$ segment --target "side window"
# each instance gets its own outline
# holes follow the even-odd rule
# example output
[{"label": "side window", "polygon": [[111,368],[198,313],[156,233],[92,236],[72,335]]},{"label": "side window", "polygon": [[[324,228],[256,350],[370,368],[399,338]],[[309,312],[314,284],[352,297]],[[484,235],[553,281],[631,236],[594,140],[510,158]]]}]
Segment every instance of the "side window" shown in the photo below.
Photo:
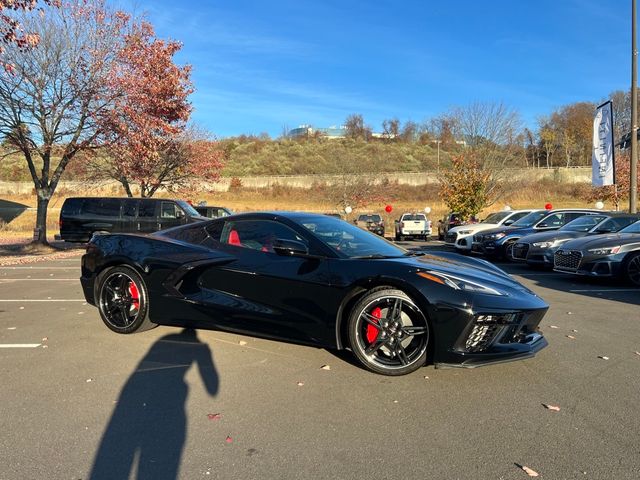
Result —
[{"label": "side window", "polygon": [[520,212],[511,216],[510,219],[511,220],[514,222],[518,220],[526,215],[531,212]]},{"label": "side window", "polygon": [[541,221],[540,223],[544,224],[548,227],[560,227],[565,224],[564,223],[565,213],[557,213],[550,215]]},{"label": "side window", "polygon": [[152,200],[141,200],[139,206],[138,217],[148,218],[151,217],[151,218],[156,216],[155,212],[156,206],[156,202]]},{"label": "side window", "polygon": [[62,214],[66,216],[72,216],[79,215],[82,209],[83,199],[79,198],[68,198],[64,203],[62,209]]},{"label": "side window", "polygon": [[85,199],[84,206],[84,213],[88,215],[99,216],[103,215],[100,209],[100,199],[96,198]]},{"label": "side window", "polygon": [[215,247],[219,244],[224,225],[224,222],[218,221],[219,222],[214,222],[206,226],[204,229],[208,236],[203,240],[202,244],[209,247]]},{"label": "side window", "polygon": [[123,206],[122,213],[124,217],[135,217],[136,215],[137,208],[138,204],[138,200],[125,200]]},{"label": "side window", "polygon": [[567,212],[565,215],[564,223],[568,223],[580,217],[585,216],[585,214],[581,212]]},{"label": "side window", "polygon": [[104,199],[101,201],[100,208],[103,215],[111,217],[120,217],[120,212],[121,200],[117,199]]},{"label": "side window", "polygon": [[176,205],[171,202],[161,202],[161,218],[177,218],[177,209]]},{"label": "side window", "polygon": [[266,252],[274,252],[273,245],[276,239],[282,239],[300,241],[304,242],[304,239],[298,235],[293,230],[278,222],[267,220],[243,220],[226,222],[221,233],[220,243]]},{"label": "side window", "polygon": [[168,236],[177,240],[189,243],[195,244],[199,244],[203,242],[208,236],[207,232],[201,223],[195,223],[197,224],[188,227],[182,228],[178,230],[173,232]]}]

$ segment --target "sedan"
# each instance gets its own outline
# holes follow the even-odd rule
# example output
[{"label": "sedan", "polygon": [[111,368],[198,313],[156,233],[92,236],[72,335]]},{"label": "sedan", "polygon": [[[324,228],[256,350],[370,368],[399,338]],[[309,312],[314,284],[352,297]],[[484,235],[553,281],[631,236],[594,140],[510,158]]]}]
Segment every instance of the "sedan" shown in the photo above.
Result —
[{"label": "sedan", "polygon": [[624,213],[604,213],[600,215],[588,215],[575,219],[556,231],[543,232],[525,236],[515,243],[512,250],[512,260],[525,262],[531,266],[553,267],[554,254],[563,244],[573,239],[606,233],[614,233],[639,220],[640,215]]},{"label": "sedan", "polygon": [[573,240],[564,244],[561,248],[556,251],[554,257],[554,271],[590,277],[602,277],[606,278],[617,277],[625,279],[640,287],[640,220],[614,234],[605,234]]},{"label": "sedan", "polygon": [[82,285],[87,302],[97,307],[104,324],[115,333],[130,334],[161,325],[214,329],[351,351],[363,367],[383,375],[401,375],[417,370],[429,360],[437,366],[471,367],[531,357],[548,344],[537,328],[549,305],[500,269],[484,261],[446,252],[436,255],[407,250],[344,221],[324,215],[288,212],[266,212],[236,215],[143,236],[133,235],[97,235],[92,238],[82,259]]}]

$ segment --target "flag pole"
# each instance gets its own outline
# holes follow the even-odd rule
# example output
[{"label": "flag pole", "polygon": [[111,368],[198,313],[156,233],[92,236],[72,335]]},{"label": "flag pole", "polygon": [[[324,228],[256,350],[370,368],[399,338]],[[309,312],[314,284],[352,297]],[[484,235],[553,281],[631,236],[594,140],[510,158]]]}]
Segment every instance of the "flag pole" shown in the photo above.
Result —
[{"label": "flag pole", "polygon": [[630,171],[630,184],[629,213],[637,213],[637,163],[638,159],[637,144],[637,132],[638,128],[637,123],[637,58],[638,54],[636,44],[636,0],[632,0],[632,64],[631,87],[631,148]]}]

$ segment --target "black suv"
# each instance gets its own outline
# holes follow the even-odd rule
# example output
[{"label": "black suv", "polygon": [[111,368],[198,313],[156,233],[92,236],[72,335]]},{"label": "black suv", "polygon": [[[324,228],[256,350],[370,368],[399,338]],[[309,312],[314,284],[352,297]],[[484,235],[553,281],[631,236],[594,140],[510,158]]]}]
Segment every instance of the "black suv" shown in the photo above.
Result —
[{"label": "black suv", "polygon": [[385,232],[384,222],[382,218],[379,214],[360,214],[354,222],[357,226],[361,228],[372,232],[383,237]]},{"label": "black suv", "polygon": [[73,242],[87,242],[95,232],[120,233],[150,233],[176,226],[205,220],[187,201],[168,199],[103,198],[89,197],[73,197],[66,199],[62,207],[59,220],[60,236],[62,240]]}]

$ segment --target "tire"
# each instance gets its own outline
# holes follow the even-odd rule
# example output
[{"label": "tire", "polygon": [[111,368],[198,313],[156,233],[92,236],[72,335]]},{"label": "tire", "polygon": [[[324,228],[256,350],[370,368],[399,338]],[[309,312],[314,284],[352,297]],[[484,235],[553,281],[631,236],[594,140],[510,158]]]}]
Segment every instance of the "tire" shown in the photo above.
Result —
[{"label": "tire", "polygon": [[117,266],[105,270],[99,275],[96,290],[97,305],[102,320],[109,329],[119,334],[130,334],[145,331],[158,326],[149,320],[149,297],[147,288],[141,276],[133,269],[127,266]]},{"label": "tire", "polygon": [[390,287],[380,287],[370,291],[355,304],[350,313],[348,321],[348,332],[349,344],[355,356],[362,366],[371,371],[382,375],[397,376],[407,374],[417,370],[426,363],[430,338],[428,321],[417,305],[403,291]]},{"label": "tire", "polygon": [[398,241],[400,240],[400,236],[396,231],[395,236],[395,240]]},{"label": "tire", "polygon": [[406,237],[404,235],[400,235],[399,238],[400,241],[405,241]]},{"label": "tire", "polygon": [[513,248],[516,242],[517,241],[513,241],[508,243],[505,245],[504,255],[504,259],[508,260],[509,261],[513,261]]},{"label": "tire", "polygon": [[640,287],[640,252],[636,252],[629,255],[625,261],[623,270],[625,278],[631,283],[636,286]]},{"label": "tire", "polygon": [[443,241],[445,239],[445,235],[439,231],[438,234],[438,240]]}]

